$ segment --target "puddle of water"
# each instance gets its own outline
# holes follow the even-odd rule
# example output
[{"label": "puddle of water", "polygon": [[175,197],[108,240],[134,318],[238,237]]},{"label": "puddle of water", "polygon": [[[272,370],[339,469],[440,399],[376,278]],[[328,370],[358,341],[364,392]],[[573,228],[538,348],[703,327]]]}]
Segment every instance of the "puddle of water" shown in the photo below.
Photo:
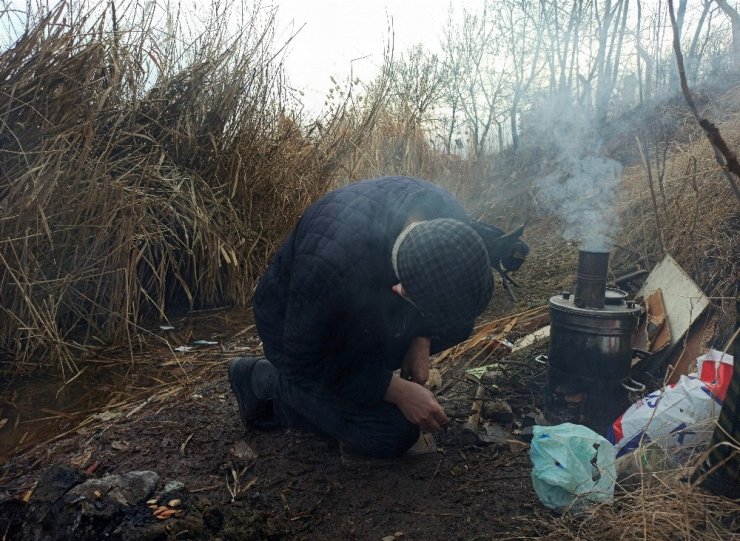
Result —
[{"label": "puddle of water", "polygon": [[26,447],[49,439],[72,428],[89,415],[121,400],[138,378],[127,373],[126,369],[120,366],[103,366],[87,370],[73,381],[65,385],[56,374],[35,374],[4,379],[0,377],[0,434],[0,462],[5,462],[9,456]]},{"label": "puddle of water", "polygon": [[[161,367],[162,361],[172,360],[172,353],[158,345],[149,352],[150,359],[136,362],[133,370],[130,357],[123,355],[120,361],[97,364],[88,363],[83,373],[67,384],[56,374],[37,374],[7,377],[0,374],[0,464],[5,463],[9,458],[33,445],[46,441],[75,428],[87,417],[102,410],[128,401],[135,395],[149,396],[146,392],[166,382],[174,382],[185,375],[171,366]],[[193,346],[193,350],[202,351],[204,347],[219,347],[214,344],[194,345],[196,339],[220,343],[236,334],[255,335],[254,331],[243,332],[250,327],[251,321],[247,312],[230,309],[197,313],[172,322],[174,329],[160,329],[158,324],[151,331],[166,339],[173,349],[179,346]],[[160,362],[151,359],[152,354],[161,357]]]}]

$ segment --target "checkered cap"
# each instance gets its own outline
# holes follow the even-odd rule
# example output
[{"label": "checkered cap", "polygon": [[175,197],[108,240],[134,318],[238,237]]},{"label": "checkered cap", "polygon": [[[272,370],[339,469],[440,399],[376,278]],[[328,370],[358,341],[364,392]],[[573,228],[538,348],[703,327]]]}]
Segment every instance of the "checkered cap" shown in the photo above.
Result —
[{"label": "checkered cap", "polygon": [[469,225],[457,220],[445,218],[418,222],[407,228],[400,236],[394,248],[393,263],[398,278],[409,298],[420,310],[431,327],[440,331],[473,319],[481,313],[490,300],[493,290],[493,280],[487,251],[481,238]]}]

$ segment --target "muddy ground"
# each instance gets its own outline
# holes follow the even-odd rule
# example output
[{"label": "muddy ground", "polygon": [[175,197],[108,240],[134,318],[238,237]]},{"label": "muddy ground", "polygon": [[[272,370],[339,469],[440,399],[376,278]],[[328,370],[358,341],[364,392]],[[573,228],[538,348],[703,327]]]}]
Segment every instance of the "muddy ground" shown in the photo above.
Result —
[{"label": "muddy ground", "polygon": [[[435,434],[437,453],[406,460],[343,464],[338,443],[320,436],[288,430],[262,432],[246,429],[240,422],[224,371],[183,398],[159,407],[150,407],[97,428],[81,428],[78,434],[27,454],[8,465],[5,484],[11,498],[0,507],[0,536],[4,539],[227,539],[378,539],[403,533],[403,539],[486,539],[541,535],[542,517],[548,514],[532,491],[527,446],[512,443],[467,446],[460,441],[460,432],[477,387],[464,379],[454,384],[442,400],[453,421]],[[163,503],[180,498],[183,515],[158,521],[144,500],[102,519],[84,511],[76,502],[60,507],[56,500],[70,487],[86,478],[142,470],[151,470],[159,475],[154,496]],[[518,418],[541,403],[542,370],[534,369],[531,387],[505,393]],[[52,498],[46,493],[65,476],[69,478]],[[162,496],[165,485],[174,481],[185,485]],[[80,474],[76,477],[66,470],[48,469],[52,465],[66,465]],[[82,471],[98,464],[91,477]],[[510,434],[510,440],[522,440],[521,436]],[[22,501],[31,489],[29,504]]]},{"label": "muddy ground", "polygon": [[[253,351],[259,340],[248,326],[224,327],[221,331],[221,344],[196,356],[182,355],[176,370],[198,372],[198,378],[171,391],[156,390],[164,397],[150,396],[148,400],[107,410],[67,435],[30,448],[4,464],[0,481],[0,539],[72,540],[267,539],[509,539],[538,538],[548,535],[554,516],[542,506],[532,488],[526,430],[543,401],[544,368],[532,359],[547,348],[543,342],[512,355],[500,349],[489,358],[508,360],[488,387],[488,398],[506,399],[513,411],[513,422],[498,424],[505,434],[498,443],[466,445],[460,431],[470,411],[477,385],[464,377],[471,353],[446,370],[438,395],[452,421],[434,435],[438,451],[414,459],[344,464],[337,442],[311,434],[288,430],[261,432],[243,427],[225,375],[228,358]],[[560,248],[529,264],[531,270],[520,279],[524,284],[516,304],[499,288],[483,321],[544,305],[548,297],[566,284],[576,251]],[[133,487],[81,484],[87,480],[139,471],[156,473]],[[510,339],[525,333],[515,326]],[[584,531],[583,538],[600,538]]]}]

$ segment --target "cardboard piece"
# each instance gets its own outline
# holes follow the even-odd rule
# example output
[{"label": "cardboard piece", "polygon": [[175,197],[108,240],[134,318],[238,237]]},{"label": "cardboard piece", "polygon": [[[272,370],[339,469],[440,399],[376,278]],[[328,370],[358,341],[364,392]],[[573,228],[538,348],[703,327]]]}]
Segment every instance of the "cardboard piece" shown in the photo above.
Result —
[{"label": "cardboard piece", "polygon": [[660,289],[664,315],[667,319],[670,346],[675,346],[684,336],[691,326],[705,310],[709,305],[709,300],[701,290],[670,255],[666,255],[662,261],[654,268],[637,294],[637,298],[649,299],[654,292]]},{"label": "cardboard piece", "polygon": [[632,346],[641,351],[652,353],[656,353],[662,350],[670,344],[671,338],[662,298],[662,290],[659,288],[653,292],[644,300],[645,314],[638,327]]},{"label": "cardboard piece", "polygon": [[670,328],[667,321],[662,295],[662,290],[659,288],[648,297],[647,301],[647,315],[646,320],[649,343],[649,352],[654,353],[661,351],[670,344],[671,340]]},{"label": "cardboard piece", "polygon": [[698,338],[694,338],[691,344],[700,350],[684,348],[684,343],[689,344],[690,334],[694,332],[693,327],[710,305],[709,299],[669,254],[654,268],[637,294],[636,298],[647,304],[648,315],[645,328],[640,328],[634,348],[651,353],[645,364],[645,370],[654,374],[670,364],[669,382],[676,382],[680,375],[688,368],[687,364],[701,352],[701,341],[697,342]]}]

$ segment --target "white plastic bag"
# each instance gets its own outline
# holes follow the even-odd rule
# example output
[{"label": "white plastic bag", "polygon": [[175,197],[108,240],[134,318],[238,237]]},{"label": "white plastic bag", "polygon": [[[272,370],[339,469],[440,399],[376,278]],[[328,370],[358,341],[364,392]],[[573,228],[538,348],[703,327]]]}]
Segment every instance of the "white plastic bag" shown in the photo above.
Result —
[{"label": "white plastic bag", "polygon": [[534,426],[530,455],[533,466],[532,479],[535,491],[543,504],[552,509],[559,511],[570,510],[577,513],[592,503],[609,501],[613,499],[614,485],[616,477],[614,447],[604,438],[585,426],[567,423],[554,426]]},{"label": "white plastic bag", "polygon": [[724,397],[733,372],[733,356],[711,349],[707,354],[697,359],[697,372],[686,376],[682,375],[677,383],[649,394],[632,405],[614,422],[607,435],[608,440],[613,443],[620,457],[650,442],[655,442],[668,452],[670,460],[678,464],[686,462],[699,446],[710,441],[715,421],[719,415]]}]

